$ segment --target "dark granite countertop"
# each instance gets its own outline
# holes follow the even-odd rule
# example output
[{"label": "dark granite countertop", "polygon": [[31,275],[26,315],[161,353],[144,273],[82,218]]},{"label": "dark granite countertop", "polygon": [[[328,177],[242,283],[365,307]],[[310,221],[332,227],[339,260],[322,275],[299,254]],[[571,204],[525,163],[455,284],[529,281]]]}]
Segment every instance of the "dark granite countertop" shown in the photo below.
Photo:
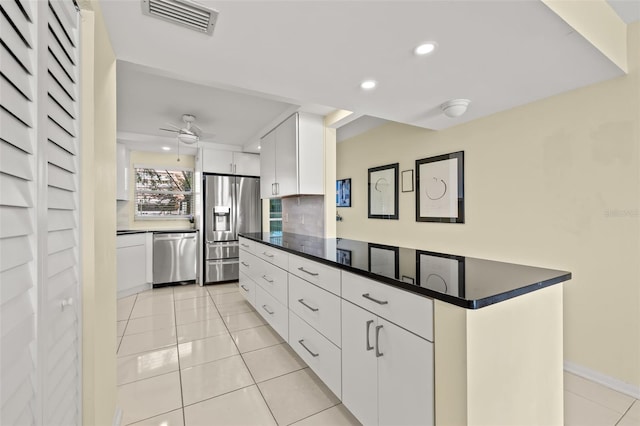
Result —
[{"label": "dark granite countertop", "polygon": [[339,238],[320,238],[296,234],[260,233],[245,233],[241,236],[273,247],[391,285],[418,294],[440,300],[469,309],[477,309],[572,279],[569,272],[434,252]]},{"label": "dark granite countertop", "polygon": [[123,235],[125,235],[143,233],[188,233],[197,232],[197,230],[195,229],[181,229],[177,230],[117,230],[116,236]]}]

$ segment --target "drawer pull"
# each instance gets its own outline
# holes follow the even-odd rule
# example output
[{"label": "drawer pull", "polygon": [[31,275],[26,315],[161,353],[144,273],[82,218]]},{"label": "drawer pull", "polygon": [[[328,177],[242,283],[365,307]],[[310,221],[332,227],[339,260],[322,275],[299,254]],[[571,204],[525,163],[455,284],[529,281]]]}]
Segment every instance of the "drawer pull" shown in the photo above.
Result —
[{"label": "drawer pull", "polygon": [[250,267],[250,265],[243,261],[242,260],[241,264],[246,267]]},{"label": "drawer pull", "polygon": [[314,357],[318,357],[319,355],[319,353],[315,353],[310,350],[303,342],[304,342],[304,339],[302,339],[298,341],[298,342],[306,351]]},{"label": "drawer pull", "polygon": [[374,321],[372,320],[370,320],[366,322],[366,351],[370,351],[370,350],[374,349],[374,347],[370,345],[370,338],[369,340],[370,333],[370,329],[371,323],[372,325]]},{"label": "drawer pull", "polygon": [[298,302],[302,304],[304,306],[311,310],[311,311],[316,312],[320,309],[319,308],[315,308],[311,306],[304,302],[304,299],[299,299]]},{"label": "drawer pull", "polygon": [[306,270],[302,267],[300,267],[297,269],[308,274],[312,276],[317,276],[320,274],[318,273],[311,272],[307,270]]},{"label": "drawer pull", "polygon": [[273,258],[274,256],[274,255],[269,253],[265,251],[264,253],[263,251],[263,255],[268,256],[266,257]]},{"label": "drawer pull", "polygon": [[369,293],[366,293],[361,296],[376,303],[382,305],[388,304],[388,301],[384,301],[378,300],[372,297],[371,297]]},{"label": "drawer pull", "polygon": [[242,243],[241,242],[241,246],[247,248],[251,247],[250,246],[246,244]]},{"label": "drawer pull", "polygon": [[382,330],[383,326],[381,324],[380,326],[376,326],[376,342],[375,351],[376,357],[382,357],[383,355],[384,354],[379,351],[379,333],[381,328]]},{"label": "drawer pull", "polygon": [[273,311],[269,310],[267,305],[262,305],[263,310],[265,310],[268,314],[273,315],[274,313]]},{"label": "drawer pull", "polygon": [[275,281],[271,279],[266,275],[263,275],[262,278],[269,283],[273,283]]},{"label": "drawer pull", "polygon": [[241,285],[240,287],[247,292],[249,292],[249,290],[245,285]]}]

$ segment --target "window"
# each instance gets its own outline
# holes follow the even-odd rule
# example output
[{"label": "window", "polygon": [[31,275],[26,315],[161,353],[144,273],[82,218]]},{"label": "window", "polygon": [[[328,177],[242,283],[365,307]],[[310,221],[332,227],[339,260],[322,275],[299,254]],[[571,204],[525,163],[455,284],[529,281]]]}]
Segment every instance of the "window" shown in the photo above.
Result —
[{"label": "window", "polygon": [[281,199],[271,199],[269,205],[270,205],[269,212],[269,231],[272,233],[277,233],[277,235],[282,235],[282,204]]},{"label": "window", "polygon": [[135,214],[136,218],[188,218],[192,215],[193,203],[193,194],[192,190],[193,170],[186,170],[144,167],[135,167],[135,201],[136,205]]}]

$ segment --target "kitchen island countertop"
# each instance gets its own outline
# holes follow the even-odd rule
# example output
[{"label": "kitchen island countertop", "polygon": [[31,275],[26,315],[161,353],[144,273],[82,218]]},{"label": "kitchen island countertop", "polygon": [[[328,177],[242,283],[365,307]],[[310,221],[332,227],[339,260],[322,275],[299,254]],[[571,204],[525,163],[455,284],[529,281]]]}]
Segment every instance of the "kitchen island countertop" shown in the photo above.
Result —
[{"label": "kitchen island countertop", "polygon": [[241,236],[275,248],[394,286],[410,292],[440,300],[468,309],[477,309],[563,282],[571,279],[571,272],[455,255],[425,250],[384,245],[370,242],[338,238],[322,238],[290,233],[245,233]]}]

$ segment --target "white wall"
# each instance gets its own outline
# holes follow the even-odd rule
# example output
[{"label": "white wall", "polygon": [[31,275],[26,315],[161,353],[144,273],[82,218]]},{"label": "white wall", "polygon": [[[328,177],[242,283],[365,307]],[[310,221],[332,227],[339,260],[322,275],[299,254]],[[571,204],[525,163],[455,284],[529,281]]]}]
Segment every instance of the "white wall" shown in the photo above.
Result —
[{"label": "white wall", "polygon": [[116,404],[116,257],[115,238],[116,228],[115,208],[116,184],[116,74],[115,57],[111,47],[98,2],[83,2],[81,18],[82,55],[81,74],[82,113],[81,184],[82,245],[83,339],[82,359],[83,381],[82,385],[83,425],[112,425]]},{"label": "white wall", "polygon": [[[636,386],[640,385],[640,240],[640,74],[640,23],[629,26],[629,75],[533,103],[439,132],[390,123],[337,145],[337,179],[352,178],[353,207],[338,209],[345,221],[337,223],[337,236],[567,270],[573,272],[573,280],[565,285],[564,322],[565,360]],[[367,219],[367,168],[399,162],[401,171],[415,168],[416,159],[465,150],[465,224],[415,223],[415,193],[400,193],[400,220],[394,221]]]}]

